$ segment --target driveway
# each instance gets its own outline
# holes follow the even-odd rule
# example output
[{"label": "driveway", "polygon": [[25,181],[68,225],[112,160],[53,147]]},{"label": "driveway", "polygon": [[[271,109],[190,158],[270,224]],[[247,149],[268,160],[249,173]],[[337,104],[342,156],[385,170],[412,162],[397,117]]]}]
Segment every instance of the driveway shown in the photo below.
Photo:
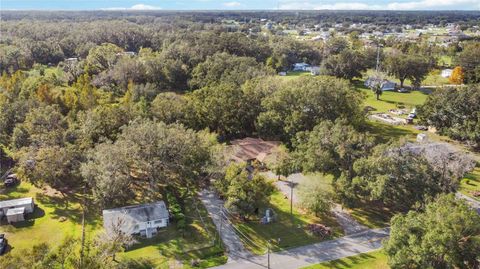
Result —
[{"label": "driveway", "polygon": [[243,245],[240,239],[229,221],[222,212],[224,203],[221,199],[219,199],[213,191],[207,190],[203,190],[199,193],[199,197],[204,206],[205,206],[219,233],[228,255],[229,261],[244,258],[248,258],[254,255],[246,249]]},{"label": "driveway", "polygon": [[[381,248],[383,239],[387,238],[389,234],[389,228],[374,229],[332,240],[295,248],[270,254],[270,268],[287,269],[295,269],[327,261],[336,260],[342,258],[370,252]],[[263,269],[267,267],[267,255],[255,256],[249,259],[239,259],[231,261],[224,265],[212,268],[219,269]]]}]

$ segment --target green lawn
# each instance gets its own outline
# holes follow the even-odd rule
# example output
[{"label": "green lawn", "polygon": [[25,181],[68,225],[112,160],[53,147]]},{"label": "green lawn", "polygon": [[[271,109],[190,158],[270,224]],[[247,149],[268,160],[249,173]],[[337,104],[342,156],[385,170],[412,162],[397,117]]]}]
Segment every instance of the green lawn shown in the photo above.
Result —
[{"label": "green lawn", "polygon": [[375,94],[369,89],[363,85],[363,81],[359,81],[355,83],[355,87],[361,92],[364,93],[365,97],[366,97],[364,101],[365,106],[369,106],[374,108],[374,113],[381,112],[388,112],[388,110],[393,109],[404,108],[408,110],[407,113],[413,108],[422,105],[426,100],[428,95],[422,92],[418,91],[414,91],[407,93],[402,93],[391,91],[386,91],[380,96],[380,100],[376,100]]},{"label": "green lawn", "polygon": [[[0,233],[5,233],[11,246],[12,255],[20,253],[36,244],[45,242],[54,247],[59,244],[66,236],[81,237],[81,211],[78,197],[67,200],[55,193],[50,188],[48,192],[35,187],[28,183],[23,182],[16,187],[5,190],[0,190],[0,200],[12,199],[24,197],[33,197],[37,207],[33,215],[28,217],[28,221],[12,225],[5,224],[0,226]],[[201,260],[200,267],[206,267],[222,264],[226,262],[222,247],[212,244],[217,236],[216,231],[207,211],[195,197],[190,197],[184,202],[187,206],[185,214],[187,218],[187,228],[183,236],[176,230],[175,223],[160,232],[159,236],[152,239],[142,239],[127,252],[117,254],[121,258],[146,258],[150,259],[159,266],[167,265],[170,261],[177,261],[188,265],[192,259]],[[103,229],[100,210],[90,208],[86,221],[86,236],[91,239]],[[194,202],[198,203],[199,214],[194,208]],[[206,224],[200,221],[200,214]],[[62,216],[65,220],[61,221]]]},{"label": "green lawn", "polygon": [[448,66],[452,66],[452,57],[447,55],[444,55],[440,56],[438,61],[440,65]]},{"label": "green lawn", "polygon": [[290,80],[295,79],[302,76],[311,76],[311,74],[310,72],[298,71],[289,71],[286,76],[277,76],[284,80]]},{"label": "green lawn", "polygon": [[[78,237],[81,233],[81,213],[80,204],[74,200],[66,203],[62,196],[48,194],[41,189],[36,188],[30,184],[23,182],[16,187],[5,190],[0,190],[0,200],[4,200],[27,197],[33,197],[37,207],[32,215],[29,216],[27,221],[13,225],[5,224],[0,227],[0,232],[5,233],[12,248],[12,253],[22,253],[25,249],[29,249],[35,244],[43,243],[44,242],[54,246],[58,245],[66,236],[71,236]],[[101,224],[95,219],[87,218],[87,233],[91,235],[95,233]],[[61,223],[61,217],[67,218]]]},{"label": "green lawn", "polygon": [[470,173],[465,176],[462,180],[460,186],[460,192],[475,199],[480,200],[480,197],[475,197],[470,193],[473,191],[480,191],[480,165],[478,164],[477,163],[477,167]]},{"label": "green lawn", "polygon": [[[421,85],[426,86],[439,86],[443,85],[450,84],[448,78],[443,78],[441,75],[441,70],[435,69],[437,70],[432,70],[425,78],[421,83]],[[388,80],[395,82],[399,85],[400,85],[400,80],[394,77],[395,76],[385,75]],[[365,72],[364,79],[365,79],[370,76],[372,76],[375,72],[375,70],[371,69],[370,69]],[[406,79],[404,82],[404,86],[411,86],[411,83],[412,84],[410,80]],[[447,58],[444,59],[447,60]]]},{"label": "green lawn", "polygon": [[374,252],[366,253],[353,256],[332,261],[322,263],[308,267],[304,267],[304,269],[386,269],[390,268],[387,263],[387,258],[385,254],[381,251],[376,251]]},{"label": "green lawn", "polygon": [[243,240],[247,248],[258,254],[264,254],[266,250],[263,246],[266,246],[268,240],[272,240],[271,243],[273,251],[278,251],[284,249],[310,244],[322,241],[322,239],[308,233],[304,227],[308,223],[321,223],[330,227],[333,229],[333,236],[337,237],[342,235],[342,231],[335,219],[331,216],[326,216],[319,218],[300,212],[294,205],[293,219],[290,214],[290,201],[279,191],[275,191],[271,198],[269,207],[273,209],[277,215],[277,220],[273,223],[265,225],[257,221],[243,222],[235,222],[235,226],[245,235],[249,238]]}]

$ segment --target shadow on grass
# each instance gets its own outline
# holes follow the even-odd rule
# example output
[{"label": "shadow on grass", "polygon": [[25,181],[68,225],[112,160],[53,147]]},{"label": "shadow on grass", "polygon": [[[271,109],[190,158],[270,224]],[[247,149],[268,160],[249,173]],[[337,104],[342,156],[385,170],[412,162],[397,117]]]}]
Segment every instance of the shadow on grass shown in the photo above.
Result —
[{"label": "shadow on grass", "polygon": [[364,254],[361,254],[349,257],[328,262],[328,267],[331,268],[348,268],[360,263],[364,262],[367,260],[374,259],[375,257],[366,253],[362,253]]},{"label": "shadow on grass", "polygon": [[82,217],[82,211],[79,204],[78,205],[78,200],[74,199],[70,197],[62,196],[51,196],[41,193],[36,193],[36,200],[47,207],[54,209],[51,214],[52,218],[57,219],[62,217],[73,221],[80,224]]},{"label": "shadow on grass", "polygon": [[[0,190],[0,195],[4,195],[8,197],[14,193],[24,194],[29,192],[29,189],[25,187],[20,187],[20,185],[18,184],[12,187],[4,187],[1,189]],[[15,197],[11,197],[12,199],[17,198],[16,195]]]},{"label": "shadow on grass", "polygon": [[395,211],[388,208],[379,202],[372,202],[362,201],[357,203],[355,208],[351,208],[351,214],[357,221],[366,226],[370,228],[381,228],[389,226],[390,220],[396,213],[399,213],[399,211]]},{"label": "shadow on grass", "polygon": [[383,142],[385,142],[392,138],[399,138],[404,136],[415,135],[415,132],[412,131],[407,129],[401,128],[391,125],[381,123],[377,122],[367,122],[367,131],[368,131],[375,135]]}]

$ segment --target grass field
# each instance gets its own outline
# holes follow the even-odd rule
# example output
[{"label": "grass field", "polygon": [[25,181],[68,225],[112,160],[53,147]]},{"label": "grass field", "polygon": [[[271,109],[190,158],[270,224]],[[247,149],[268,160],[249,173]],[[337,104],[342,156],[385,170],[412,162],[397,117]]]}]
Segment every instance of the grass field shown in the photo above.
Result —
[{"label": "grass field", "polygon": [[[37,207],[34,213],[28,217],[28,221],[12,225],[5,224],[0,226],[0,233],[5,233],[10,245],[12,254],[19,254],[36,244],[46,243],[53,247],[58,246],[66,236],[81,237],[81,210],[78,198],[67,200],[50,189],[43,190],[35,187],[30,184],[23,182],[16,187],[5,190],[0,190],[0,200],[4,200],[25,197],[33,197]],[[193,208],[196,198],[189,198],[185,214],[187,218],[187,228],[183,236],[177,230],[174,223],[160,232],[159,236],[152,239],[140,239],[138,243],[126,252],[117,254],[119,258],[149,258],[157,265],[162,266],[173,260],[188,265],[191,260],[201,260],[200,267],[206,267],[226,263],[226,258],[221,247],[212,245],[216,235],[216,230],[205,208],[200,203],[198,207],[199,213]],[[100,210],[90,209],[86,222],[86,237],[92,239],[103,229]],[[199,220],[201,214],[205,224]]]},{"label": "grass field", "polygon": [[366,253],[353,256],[332,261],[326,262],[311,266],[302,268],[305,269],[386,269],[390,268],[387,263],[387,258],[385,254],[381,251],[376,251],[374,252]]},{"label": "grass field", "polygon": [[388,110],[393,109],[404,108],[408,110],[408,111],[415,107],[422,105],[427,99],[428,95],[422,92],[418,91],[412,91],[408,93],[402,93],[391,91],[386,91],[380,96],[380,100],[376,100],[376,96],[370,89],[364,86],[362,81],[355,82],[355,87],[361,92],[365,95],[364,106],[370,106],[376,110],[372,112],[388,112]]},{"label": "grass field", "polygon": [[[425,78],[421,83],[422,86],[438,86],[450,84],[448,78],[445,78],[441,76],[441,70],[432,70]],[[399,86],[400,84],[400,80],[394,77],[395,76],[385,75],[385,78],[391,81],[396,82]],[[370,69],[365,72],[364,80],[365,79],[369,76],[373,75],[376,71],[372,69]],[[404,86],[411,86],[412,82],[408,79],[407,78],[404,82]],[[447,60],[447,58],[444,59]]]},{"label": "grass field", "polygon": [[289,71],[286,76],[277,76],[280,78],[284,80],[291,80],[299,77],[306,76],[311,76],[311,74],[310,72],[296,71]]},{"label": "grass field", "polygon": [[460,192],[475,199],[480,200],[480,197],[475,197],[470,193],[473,191],[480,191],[480,165],[478,164],[477,163],[477,167],[470,173],[465,176],[462,180],[460,186]]},{"label": "grass field", "polygon": [[[81,211],[79,202],[71,199],[67,204],[65,199],[60,196],[45,192],[44,190],[36,188],[30,184],[23,182],[16,187],[0,191],[0,200],[12,199],[26,197],[33,197],[37,207],[32,215],[28,217],[27,221],[12,225],[5,224],[0,227],[0,233],[5,233],[11,245],[11,249],[12,253],[21,253],[26,249],[31,248],[34,244],[47,243],[54,247],[59,244],[67,236],[79,237],[81,233]],[[101,224],[96,219],[88,218],[87,223],[87,234],[91,235],[96,233]],[[64,217],[66,220],[62,222],[60,217]]]},{"label": "grass field", "polygon": [[293,219],[290,213],[290,203],[280,191],[277,191],[272,195],[269,207],[272,208],[277,215],[276,222],[266,225],[262,224],[258,221],[242,222],[236,222],[235,226],[250,239],[243,240],[246,247],[256,254],[264,254],[266,250],[267,241],[271,240],[272,251],[277,251],[290,248],[314,243],[322,241],[322,239],[308,233],[304,227],[308,223],[321,223],[333,229],[333,236],[337,237],[342,235],[342,231],[335,219],[331,216],[325,216],[320,218],[300,212],[294,206],[293,215]]}]

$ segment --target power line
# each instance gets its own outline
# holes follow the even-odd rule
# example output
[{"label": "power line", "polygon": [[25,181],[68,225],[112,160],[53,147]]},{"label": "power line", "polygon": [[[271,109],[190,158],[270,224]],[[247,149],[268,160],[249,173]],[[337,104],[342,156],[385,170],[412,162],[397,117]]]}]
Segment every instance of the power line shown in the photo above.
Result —
[{"label": "power line", "polygon": [[[246,239],[250,246],[254,246],[257,248],[264,249],[268,247],[263,246],[256,242],[252,239],[239,230],[237,227],[235,227],[233,223],[229,220],[228,216],[226,216],[225,211],[221,211],[222,214],[223,212],[223,217],[225,217],[225,221],[228,222],[234,231],[235,232],[243,238]],[[227,209],[226,213],[229,213]],[[223,218],[220,219],[223,221]]]}]

